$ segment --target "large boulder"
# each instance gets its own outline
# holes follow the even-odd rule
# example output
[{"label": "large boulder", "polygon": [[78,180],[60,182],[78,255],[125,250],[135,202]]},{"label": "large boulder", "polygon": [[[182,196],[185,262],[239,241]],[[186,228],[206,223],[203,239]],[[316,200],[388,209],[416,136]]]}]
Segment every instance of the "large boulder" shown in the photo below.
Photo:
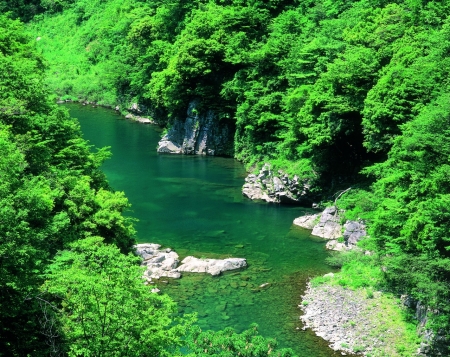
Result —
[{"label": "large boulder", "polygon": [[181,274],[175,270],[179,262],[178,255],[177,253],[168,248],[161,250],[161,246],[158,244],[153,244],[139,244],[135,246],[135,251],[143,260],[141,265],[145,267],[144,278],[148,281],[152,281],[152,279],[158,279],[162,277],[180,278]]},{"label": "large boulder", "polygon": [[274,172],[271,168],[269,164],[265,164],[260,171],[258,175],[250,174],[246,177],[242,190],[243,195],[253,200],[263,200],[267,202],[291,204],[300,204],[309,201],[308,197],[307,197],[310,187],[307,180],[302,180],[296,175],[291,178],[281,170]]},{"label": "large boulder", "polygon": [[344,239],[347,246],[353,246],[357,244],[357,242],[367,235],[366,231],[366,227],[363,221],[353,221],[347,220],[345,224],[344,223],[344,228],[345,230],[343,234]]},{"label": "large boulder", "polygon": [[212,110],[208,110],[204,114],[200,115],[196,108],[198,105],[197,101],[193,101],[189,103],[186,120],[177,119],[164,137],[159,141],[157,151],[161,153],[196,155],[232,155],[234,130],[228,122],[224,121],[220,121]]},{"label": "large boulder", "polygon": [[242,258],[229,258],[221,260],[217,259],[202,259],[196,258],[192,256],[188,256],[182,261],[180,266],[177,269],[177,271],[182,272],[208,273],[214,276],[218,275],[225,271],[233,270],[242,268],[247,266],[246,260]]},{"label": "large boulder", "polygon": [[299,226],[303,228],[312,230],[318,221],[318,220],[321,215],[322,214],[307,214],[294,219],[293,224]]},{"label": "large boulder", "polygon": [[336,207],[332,206],[333,207],[327,207],[323,212],[318,223],[314,227],[311,233],[312,235],[328,239],[336,239],[342,236],[342,227],[340,224],[340,219],[338,211]]}]

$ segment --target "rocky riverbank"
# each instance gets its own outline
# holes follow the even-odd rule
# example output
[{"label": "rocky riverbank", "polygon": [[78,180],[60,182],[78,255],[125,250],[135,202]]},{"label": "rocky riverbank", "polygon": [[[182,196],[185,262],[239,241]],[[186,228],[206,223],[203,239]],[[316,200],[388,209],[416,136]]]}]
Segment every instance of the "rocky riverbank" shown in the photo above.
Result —
[{"label": "rocky riverbank", "polygon": [[159,124],[156,120],[150,116],[143,116],[145,108],[136,103],[133,103],[124,111],[121,110],[120,106],[103,105],[98,103],[94,101],[84,100],[61,99],[57,100],[57,104],[63,104],[68,103],[77,102],[84,106],[98,107],[98,106],[106,108],[115,110],[116,112],[120,112],[125,118],[136,122],[142,124]]},{"label": "rocky riverbank", "polygon": [[361,220],[355,221],[347,220],[345,224],[341,225],[341,214],[336,207],[332,206],[333,207],[328,207],[321,213],[316,214],[304,215],[294,219],[293,224],[303,228],[312,230],[311,235],[321,237],[329,240],[326,245],[326,248],[331,250],[342,251],[354,249],[358,241],[359,241],[367,235],[365,222]]},{"label": "rocky riverbank", "polygon": [[[304,324],[304,329],[310,328],[318,335],[330,343],[330,348],[348,353],[359,353],[366,357],[385,356],[393,357],[402,356],[416,356],[418,345],[414,338],[414,332],[411,334],[403,320],[402,304],[391,297],[385,295],[381,292],[363,289],[349,289],[336,284],[327,283],[316,287],[309,283],[300,306],[304,313],[301,319]],[[331,273],[325,276],[331,280],[335,277]]]},{"label": "rocky riverbank", "polygon": [[142,258],[142,265],[146,268],[144,272],[143,277],[150,283],[163,277],[177,279],[181,277],[181,272],[208,273],[214,276],[218,275],[225,271],[240,269],[247,266],[246,259],[242,258],[210,259],[201,259],[189,256],[182,260],[180,265],[179,257],[177,253],[170,248],[160,249],[162,245],[149,243],[135,245],[135,253]]},{"label": "rocky riverbank", "polygon": [[310,187],[307,180],[302,180],[296,175],[291,178],[281,170],[274,172],[269,164],[265,164],[260,171],[258,175],[250,174],[246,177],[242,190],[243,195],[253,200],[261,200],[274,203],[299,204],[304,204],[310,201],[308,195]]}]

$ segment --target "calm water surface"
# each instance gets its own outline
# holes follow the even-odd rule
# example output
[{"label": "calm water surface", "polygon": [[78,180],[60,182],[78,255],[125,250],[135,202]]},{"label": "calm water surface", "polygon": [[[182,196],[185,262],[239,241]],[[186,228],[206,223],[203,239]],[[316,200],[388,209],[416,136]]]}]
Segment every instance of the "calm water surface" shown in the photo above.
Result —
[{"label": "calm water surface", "polygon": [[[158,287],[177,301],[182,313],[198,312],[198,325],[205,329],[220,329],[230,326],[241,332],[253,322],[259,323],[261,335],[277,338],[281,346],[293,348],[299,356],[318,357],[333,357],[341,355],[330,350],[324,341],[310,332],[301,330],[299,302],[309,277],[329,272],[330,268],[324,264],[326,253],[323,241],[310,237],[309,232],[292,225],[292,220],[303,212],[302,208],[252,202],[241,195],[241,188],[246,174],[243,165],[233,159],[223,158],[168,155],[157,154],[156,147],[161,132],[157,127],[129,122],[110,110],[68,104],[72,116],[79,119],[84,136],[95,147],[110,146],[113,156],[102,166],[112,187],[117,190],[124,191],[132,205],[132,215],[140,220],[136,225],[138,241],[158,243],[177,251],[181,259],[188,255],[213,258],[234,257],[245,257],[249,265],[248,269],[237,272],[230,272],[219,277],[200,274],[186,274],[179,280],[160,281]],[[263,283],[270,283],[266,288],[258,288]]]}]

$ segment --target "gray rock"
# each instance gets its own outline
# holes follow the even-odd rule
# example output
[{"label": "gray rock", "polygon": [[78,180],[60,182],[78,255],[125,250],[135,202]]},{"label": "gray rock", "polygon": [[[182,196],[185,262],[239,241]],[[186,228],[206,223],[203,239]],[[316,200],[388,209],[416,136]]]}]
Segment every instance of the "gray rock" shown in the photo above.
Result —
[{"label": "gray rock", "polygon": [[344,225],[345,230],[343,235],[345,241],[347,245],[354,245],[364,237],[367,235],[366,231],[366,227],[364,223],[361,221],[352,221],[348,220]]},{"label": "gray rock", "polygon": [[182,147],[173,142],[169,140],[164,140],[164,138],[158,142],[158,152],[162,153],[181,154],[183,150],[182,151]]},{"label": "gray rock", "polygon": [[[330,250],[343,251],[353,249],[355,248],[357,242],[367,235],[366,231],[366,227],[363,221],[352,221],[348,220],[343,227],[340,224],[340,217],[336,207],[332,206],[333,207],[328,207],[320,214],[300,216],[294,220],[294,224],[307,229],[312,229],[312,235],[331,240],[326,244],[326,248]],[[340,242],[336,239],[341,237],[345,238]],[[318,217],[320,217],[319,222],[316,224]],[[344,233],[342,233],[342,228],[344,228]]]},{"label": "gray rock", "polygon": [[214,276],[218,275],[222,272],[232,270],[239,269],[247,266],[246,260],[242,258],[229,258],[221,260],[217,259],[202,259],[196,258],[192,256],[188,256],[182,261],[180,266],[176,270],[180,272],[187,272],[208,273]]},{"label": "gray rock", "polygon": [[167,250],[160,250],[161,245],[149,243],[151,244],[139,244],[135,246],[135,252],[143,259],[142,266],[147,267],[144,273],[144,277],[148,281],[152,281],[152,279],[158,279],[162,277],[176,278],[180,278],[182,275],[174,270],[179,263],[178,254],[172,251],[167,252]]},{"label": "gray rock", "polygon": [[315,225],[311,233],[312,235],[328,239],[336,239],[342,236],[342,226],[339,224],[340,218],[338,213],[336,207],[332,206],[333,207],[327,207],[323,212],[320,218],[319,223]]},{"label": "gray rock", "polygon": [[187,257],[181,262],[182,264],[177,268],[179,261],[177,253],[169,248],[161,250],[160,244],[147,243],[135,245],[135,253],[143,259],[141,264],[145,269],[143,276],[149,283],[154,279],[158,279],[164,277],[177,279],[181,277],[181,272],[193,272],[208,273],[212,275],[218,275],[224,271],[239,269],[247,266],[246,260],[242,258],[212,259],[199,259],[191,256]]},{"label": "gray rock", "polygon": [[271,170],[270,165],[266,163],[260,171],[258,175],[250,174],[246,177],[242,190],[243,195],[253,200],[263,200],[267,202],[293,204],[299,204],[308,200],[307,195],[309,188],[307,180],[301,182],[296,174],[291,180],[288,175],[279,170],[276,174]]},{"label": "gray rock", "polygon": [[342,242],[338,242],[337,240],[329,240],[326,244],[326,249],[330,250],[339,251],[345,251],[350,249],[346,244]]},{"label": "gray rock", "polygon": [[140,117],[136,117],[135,120],[140,123],[143,124],[155,124],[154,120],[148,118]]},{"label": "gray rock", "polygon": [[159,142],[157,152],[164,153],[195,155],[228,155],[232,154],[233,146],[233,138],[234,134],[229,125],[223,121],[219,121],[213,111],[209,110],[203,115],[199,115],[196,109],[197,101],[192,101],[189,105],[187,112],[187,117],[184,121],[177,119],[164,137]]},{"label": "gray rock", "polygon": [[143,112],[144,110],[143,106],[138,104],[139,103],[132,103],[130,107],[129,106],[128,111],[139,114]]},{"label": "gray rock", "polygon": [[320,214],[313,214],[311,215],[305,215],[294,219],[293,224],[301,227],[307,229],[313,229],[315,225],[317,220],[320,216]]}]

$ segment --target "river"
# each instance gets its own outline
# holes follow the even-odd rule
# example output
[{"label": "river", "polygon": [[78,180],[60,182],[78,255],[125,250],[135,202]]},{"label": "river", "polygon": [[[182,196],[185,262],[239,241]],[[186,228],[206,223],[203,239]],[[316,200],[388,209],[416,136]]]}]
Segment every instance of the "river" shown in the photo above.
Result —
[{"label": "river", "polygon": [[[300,297],[310,277],[329,272],[330,268],[323,263],[327,255],[323,240],[311,237],[307,231],[292,225],[293,219],[305,212],[302,208],[252,202],[242,196],[241,189],[246,173],[242,164],[231,158],[169,155],[158,154],[155,148],[162,132],[158,127],[130,122],[111,110],[68,104],[71,115],[79,119],[84,136],[95,147],[110,146],[113,156],[102,166],[112,187],[116,190],[124,191],[132,205],[130,214],[139,220],[136,224],[138,242],[158,243],[175,250],[183,258],[188,255],[213,258],[234,257],[245,257],[250,267],[243,271],[228,273],[218,277],[200,274],[186,274],[179,280],[166,280],[159,282],[158,287],[177,301],[181,313],[198,312],[198,323],[202,329],[218,330],[230,326],[241,332],[253,322],[257,323],[263,336],[276,338],[281,347],[290,347],[301,357],[335,357],[341,355],[328,348],[324,340],[315,336],[311,331],[302,331],[300,319]],[[258,287],[269,282],[265,288]]]}]

